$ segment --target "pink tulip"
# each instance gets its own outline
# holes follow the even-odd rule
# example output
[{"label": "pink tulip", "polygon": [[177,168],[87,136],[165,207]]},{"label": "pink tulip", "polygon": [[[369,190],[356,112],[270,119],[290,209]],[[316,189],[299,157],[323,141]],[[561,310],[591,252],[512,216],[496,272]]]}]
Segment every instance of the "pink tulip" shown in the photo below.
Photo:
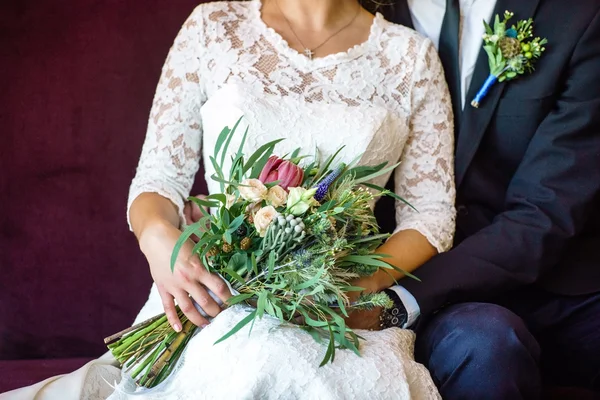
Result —
[{"label": "pink tulip", "polygon": [[266,184],[272,182],[279,181],[278,185],[287,190],[290,187],[297,187],[303,182],[303,170],[295,164],[289,161],[281,159],[275,156],[271,156],[268,160],[260,174],[259,180]]}]

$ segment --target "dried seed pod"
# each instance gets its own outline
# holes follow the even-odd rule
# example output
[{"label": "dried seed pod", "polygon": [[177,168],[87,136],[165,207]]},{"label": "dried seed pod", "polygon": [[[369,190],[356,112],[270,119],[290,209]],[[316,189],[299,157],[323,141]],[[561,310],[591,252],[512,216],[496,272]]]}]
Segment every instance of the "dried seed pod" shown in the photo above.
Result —
[{"label": "dried seed pod", "polygon": [[215,246],[213,246],[207,253],[207,255],[213,257],[218,255],[219,251],[217,247]]},{"label": "dried seed pod", "polygon": [[248,237],[244,237],[241,241],[240,244],[240,248],[243,250],[247,250],[250,248],[252,240]]},{"label": "dried seed pod", "polygon": [[223,252],[228,253],[232,252],[233,251],[233,247],[232,245],[228,243],[224,243],[222,246],[222,248]]}]

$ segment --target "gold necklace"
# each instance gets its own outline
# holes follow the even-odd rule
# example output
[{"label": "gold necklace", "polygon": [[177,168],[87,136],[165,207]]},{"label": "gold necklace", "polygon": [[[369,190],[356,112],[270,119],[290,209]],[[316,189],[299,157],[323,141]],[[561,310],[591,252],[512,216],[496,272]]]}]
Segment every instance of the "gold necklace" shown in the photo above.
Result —
[{"label": "gold necklace", "polygon": [[325,44],[331,39],[342,31],[350,26],[356,19],[358,17],[361,6],[358,4],[357,10],[354,16],[350,21],[335,32],[324,40],[321,44],[311,49],[304,45],[292,27],[289,21],[285,15],[282,11],[279,5],[278,0],[275,1],[275,2],[280,13],[286,22],[291,32],[292,32],[296,39],[304,49],[303,53],[307,57],[312,60],[315,51],[321,47]]}]

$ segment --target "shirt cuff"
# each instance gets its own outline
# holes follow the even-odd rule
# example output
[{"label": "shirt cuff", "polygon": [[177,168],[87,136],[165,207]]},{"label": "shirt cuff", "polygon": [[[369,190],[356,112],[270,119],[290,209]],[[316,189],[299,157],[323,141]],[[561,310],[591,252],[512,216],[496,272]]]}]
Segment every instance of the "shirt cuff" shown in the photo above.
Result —
[{"label": "shirt cuff", "polygon": [[403,327],[404,329],[411,327],[415,323],[417,319],[420,315],[420,308],[414,296],[410,292],[400,285],[396,285],[389,288],[389,289],[394,291],[398,295],[404,306],[407,312],[407,321]]}]

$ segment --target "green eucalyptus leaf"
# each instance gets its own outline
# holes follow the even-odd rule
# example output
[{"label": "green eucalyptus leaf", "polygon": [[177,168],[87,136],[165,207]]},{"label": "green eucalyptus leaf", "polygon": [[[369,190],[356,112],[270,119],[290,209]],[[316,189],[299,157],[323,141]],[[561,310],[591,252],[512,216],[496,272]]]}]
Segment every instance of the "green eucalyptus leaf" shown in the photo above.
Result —
[{"label": "green eucalyptus leaf", "polygon": [[246,301],[256,296],[255,295],[254,293],[243,293],[245,294],[240,294],[232,297],[228,299],[226,303],[230,306],[232,306]]},{"label": "green eucalyptus leaf", "polygon": [[245,215],[241,214],[234,219],[229,226],[228,231],[231,233],[235,232],[243,223],[245,218]]},{"label": "green eucalyptus leaf", "polygon": [[266,303],[269,293],[268,291],[264,290],[260,292],[257,303],[257,310],[256,308],[258,318],[262,318],[264,314]]},{"label": "green eucalyptus leaf", "polygon": [[376,172],[355,180],[354,183],[356,185],[366,182],[395,169],[400,163],[396,163],[396,164],[390,166],[382,169]]},{"label": "green eucalyptus leaf", "polygon": [[212,156],[216,159],[217,156],[223,144],[227,138],[231,131],[228,127],[224,127],[217,139],[215,146],[214,155]]},{"label": "green eucalyptus leaf", "polygon": [[226,154],[227,156],[229,146],[234,135],[243,117],[240,117],[235,124],[227,138],[222,150],[221,155],[221,161],[220,165],[222,169],[223,168],[225,160]]},{"label": "green eucalyptus leaf", "polygon": [[[243,285],[246,283],[244,279],[235,271],[229,267],[220,270],[222,275],[228,275],[236,281]],[[230,261],[229,265],[230,263],[231,265],[231,259]]]},{"label": "green eucalyptus leaf", "polygon": [[331,359],[332,363],[334,361],[335,347],[335,340],[334,336],[333,331],[330,325],[328,324],[327,326],[329,330],[330,335],[326,353],[320,365],[320,367],[326,365]]},{"label": "green eucalyptus leaf", "polygon": [[186,228],[178,239],[174,247],[171,257],[170,263],[170,267],[171,271],[173,271],[178,256],[180,251],[183,246],[191,236],[197,232],[200,228],[200,221],[190,225]]},{"label": "green eucalyptus leaf", "polygon": [[227,339],[236,333],[240,330],[250,322],[253,321],[257,313],[255,309],[254,311],[250,313],[235,326],[226,334],[218,340],[215,343],[215,345]]},{"label": "green eucalyptus leaf", "polygon": [[393,192],[389,191],[382,187],[371,183],[363,183],[363,185],[372,189],[374,189],[385,193],[385,195],[389,196],[405,204],[414,210],[418,212],[419,211],[406,200],[400,196]]},{"label": "green eucalyptus leaf", "polygon": [[252,168],[252,172],[250,178],[257,178],[262,170],[268,159],[271,155],[276,145],[277,144],[285,139],[281,138],[267,143],[257,149],[248,159],[244,167],[244,174]]}]

